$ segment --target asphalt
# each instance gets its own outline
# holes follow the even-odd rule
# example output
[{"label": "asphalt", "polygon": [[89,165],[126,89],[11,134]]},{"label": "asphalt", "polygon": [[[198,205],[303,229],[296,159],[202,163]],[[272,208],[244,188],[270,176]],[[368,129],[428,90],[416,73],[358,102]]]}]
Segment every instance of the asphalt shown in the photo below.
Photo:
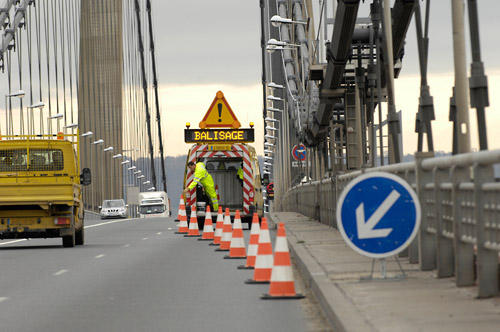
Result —
[{"label": "asphalt", "polygon": [[[289,301],[285,300],[263,301],[258,296],[268,291],[268,285],[246,285],[243,281],[252,276],[252,271],[236,269],[243,261],[222,259],[225,253],[215,252],[213,247],[204,242],[174,234],[176,225],[172,219],[135,219],[103,221],[88,216],[86,220],[86,245],[73,248],[62,248],[60,239],[39,239],[24,241],[0,241],[0,261],[2,269],[0,276],[0,331],[235,331],[304,331],[310,329],[311,315],[304,311],[303,300]],[[321,326],[316,323],[316,330],[323,330]]]}]

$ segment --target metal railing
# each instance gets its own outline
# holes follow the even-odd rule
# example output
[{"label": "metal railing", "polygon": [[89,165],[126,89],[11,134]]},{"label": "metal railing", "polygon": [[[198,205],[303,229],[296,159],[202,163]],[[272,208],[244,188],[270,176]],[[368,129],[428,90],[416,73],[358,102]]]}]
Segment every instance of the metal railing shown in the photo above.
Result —
[{"label": "metal railing", "polygon": [[337,199],[346,185],[353,179],[363,173],[380,171],[395,174],[406,180],[416,191],[419,197],[422,210],[421,225],[418,236],[408,248],[409,263],[419,263],[421,270],[436,270],[438,278],[455,276],[457,286],[470,286],[477,283],[479,298],[494,296],[499,294],[500,211],[500,183],[495,182],[493,165],[500,162],[500,150],[492,150],[451,156],[435,157],[428,153],[416,153],[416,161],[366,169],[336,176],[328,179],[297,185],[284,194],[279,202],[282,210],[298,212],[333,227],[337,228],[336,211]]}]

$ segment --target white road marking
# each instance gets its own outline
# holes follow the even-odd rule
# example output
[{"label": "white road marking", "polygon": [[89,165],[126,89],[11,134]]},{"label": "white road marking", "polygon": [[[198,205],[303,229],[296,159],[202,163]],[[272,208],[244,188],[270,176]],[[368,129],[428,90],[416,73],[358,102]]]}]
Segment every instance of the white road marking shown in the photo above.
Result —
[{"label": "white road marking", "polygon": [[130,244],[125,244],[123,247],[125,248],[130,247]]},{"label": "white road marking", "polygon": [[131,219],[119,219],[117,220],[116,220],[105,222],[100,223],[86,226],[84,226],[85,229],[90,228],[96,227],[109,224],[121,222],[128,221]]},{"label": "white road marking", "polygon": [[158,232],[155,234],[160,235],[162,234],[162,232]]},{"label": "white road marking", "polygon": [[65,269],[62,269],[58,271],[54,273],[53,272],[53,276],[58,276],[63,274],[69,271]]},{"label": "white road marking", "polygon": [[149,237],[146,237],[142,238],[142,240],[147,240],[148,238]]},{"label": "white road marking", "polygon": [[5,301],[9,299],[8,297],[0,297],[0,303]]},{"label": "white road marking", "polygon": [[174,228],[169,227],[168,230],[172,230]]},{"label": "white road marking", "polygon": [[9,242],[0,243],[0,245],[4,245],[20,242],[28,240],[26,239],[17,239],[19,240],[7,241]]},{"label": "white road marking", "polygon": [[[118,219],[120,220],[115,220],[101,223],[85,226],[84,227],[85,229],[90,228],[96,227],[109,224],[127,221],[132,220],[130,219]],[[29,239],[16,239],[18,240],[9,241],[1,243],[0,242],[0,246],[16,243],[28,240]]]},{"label": "white road marking", "polygon": [[105,256],[104,254],[100,254],[94,257],[97,259],[101,258]]}]

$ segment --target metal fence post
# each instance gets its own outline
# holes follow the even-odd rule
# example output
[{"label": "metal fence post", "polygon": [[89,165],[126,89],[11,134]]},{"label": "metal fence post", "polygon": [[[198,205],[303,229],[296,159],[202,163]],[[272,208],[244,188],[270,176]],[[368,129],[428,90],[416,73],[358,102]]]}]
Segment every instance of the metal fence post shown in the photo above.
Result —
[{"label": "metal fence post", "polygon": [[[419,262],[418,251],[419,236],[417,233],[417,236],[410,244],[408,248],[408,252],[409,262],[411,264],[416,264]],[[415,170],[408,170],[406,171],[405,172],[405,178],[409,185],[413,188],[415,188]]]},{"label": "metal fence post", "polygon": [[486,232],[486,226],[487,222],[484,211],[485,207],[485,203],[483,188],[483,184],[493,180],[493,170],[491,165],[485,166],[475,164],[473,168],[474,184],[474,217],[476,224],[477,261],[477,271],[478,297],[481,298],[496,296],[499,292],[498,281],[498,252],[484,247],[488,238]]},{"label": "metal fence post", "polygon": [[435,269],[436,265],[436,237],[428,231],[431,227],[431,223],[427,211],[427,198],[425,186],[428,183],[432,183],[433,175],[431,171],[425,171],[422,167],[422,161],[426,158],[433,157],[435,153],[429,152],[417,152],[415,155],[416,160],[415,164],[416,170],[415,169],[416,177],[416,188],[422,210],[421,219],[421,224],[418,237],[418,255],[420,259],[420,269],[426,271]]},{"label": "metal fence post", "polygon": [[453,225],[455,257],[455,268],[456,284],[458,287],[463,286],[469,286],[474,284],[474,254],[473,245],[462,240],[462,236],[465,234],[462,227],[463,217],[462,206],[465,202],[461,198],[459,186],[461,182],[468,182],[470,179],[470,167],[453,167],[451,173],[451,178],[453,185],[452,193],[453,209]]},{"label": "metal fence post", "polygon": [[454,273],[454,255],[453,240],[446,236],[447,232],[452,232],[453,228],[449,229],[445,228],[446,219],[452,217],[453,213],[446,214],[444,209],[445,205],[450,206],[454,203],[451,196],[449,201],[445,199],[444,191],[448,188],[443,188],[442,184],[449,182],[450,177],[448,168],[443,170],[435,167],[433,171],[434,185],[434,199],[436,210],[435,218],[436,222],[436,238],[437,272],[437,277],[440,278],[451,277]]}]

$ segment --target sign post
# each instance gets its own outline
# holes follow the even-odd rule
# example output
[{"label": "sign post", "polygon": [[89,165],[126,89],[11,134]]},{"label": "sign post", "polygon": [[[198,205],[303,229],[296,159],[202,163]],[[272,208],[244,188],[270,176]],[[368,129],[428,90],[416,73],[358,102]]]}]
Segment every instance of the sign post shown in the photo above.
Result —
[{"label": "sign post", "polygon": [[[399,177],[389,173],[374,172],[364,174],[351,181],[343,190],[337,203],[337,219],[339,230],[345,241],[351,248],[360,254],[375,259],[381,259],[382,275],[386,280],[385,258],[394,256],[404,276],[401,266],[397,260],[397,254],[406,248],[414,239],[419,229],[421,212],[418,198],[411,186]],[[371,279],[373,275],[373,263]]]}]

